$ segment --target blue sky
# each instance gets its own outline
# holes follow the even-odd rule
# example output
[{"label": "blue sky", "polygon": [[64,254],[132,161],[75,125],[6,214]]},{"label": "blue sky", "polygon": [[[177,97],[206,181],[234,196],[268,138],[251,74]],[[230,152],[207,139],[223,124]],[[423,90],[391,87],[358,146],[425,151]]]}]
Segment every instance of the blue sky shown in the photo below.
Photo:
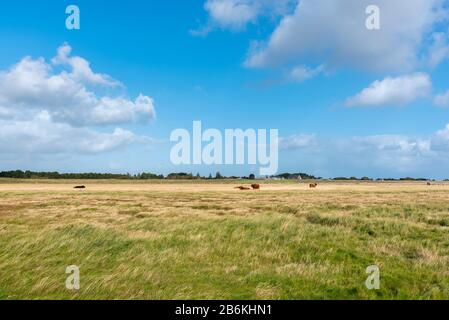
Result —
[{"label": "blue sky", "polygon": [[[447,1],[435,0],[388,1],[338,0],[330,2],[326,0],[279,0],[201,0],[172,2],[130,0],[125,2],[91,1],[17,1],[0,3],[0,169],[57,170],[67,172],[91,171],[108,172],[157,172],[186,171],[208,175],[218,170],[225,174],[246,175],[256,169],[250,166],[173,166],[170,162],[170,133],[177,128],[191,128],[193,120],[201,120],[205,128],[279,129],[281,143],[279,172],[306,172],[321,176],[362,176],[385,177],[422,176],[436,178],[449,178],[449,109],[449,68],[448,11]],[[75,3],[81,11],[81,30],[66,30],[65,7]],[[367,30],[365,7],[375,3],[380,9],[380,30]],[[100,116],[88,108],[109,111]],[[64,83],[56,87],[53,76]],[[90,64],[88,73],[80,60]],[[34,76],[38,78],[31,84],[26,80]]]}]

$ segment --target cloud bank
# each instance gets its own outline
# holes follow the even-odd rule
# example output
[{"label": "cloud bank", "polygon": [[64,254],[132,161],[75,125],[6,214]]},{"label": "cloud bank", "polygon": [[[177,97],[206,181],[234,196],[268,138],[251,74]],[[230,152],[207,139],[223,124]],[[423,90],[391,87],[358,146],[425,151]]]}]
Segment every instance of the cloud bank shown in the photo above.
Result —
[{"label": "cloud bank", "polygon": [[328,174],[332,176],[365,174],[370,171],[374,177],[386,177],[390,175],[391,177],[418,176],[426,177],[449,178],[441,175],[441,167],[449,166],[449,123],[446,127],[427,136],[393,135],[376,135],[341,137],[328,137],[317,135],[308,135],[300,134],[281,139],[281,147],[284,152],[280,159],[295,161],[294,165],[305,167],[322,175]]},{"label": "cloud bank", "polygon": [[8,70],[0,71],[0,125],[2,129],[0,133],[0,153],[51,153],[62,152],[99,153],[113,150],[133,143],[148,141],[148,138],[138,136],[127,130],[117,127],[110,132],[98,131],[99,127],[149,121],[155,118],[155,111],[153,101],[150,97],[142,94],[132,100],[124,96],[101,95],[99,92],[106,89],[110,90],[123,86],[120,82],[105,74],[96,73],[92,70],[88,61],[83,58],[71,55],[72,48],[66,44],[57,49],[57,55],[49,62],[42,58],[25,57]]}]

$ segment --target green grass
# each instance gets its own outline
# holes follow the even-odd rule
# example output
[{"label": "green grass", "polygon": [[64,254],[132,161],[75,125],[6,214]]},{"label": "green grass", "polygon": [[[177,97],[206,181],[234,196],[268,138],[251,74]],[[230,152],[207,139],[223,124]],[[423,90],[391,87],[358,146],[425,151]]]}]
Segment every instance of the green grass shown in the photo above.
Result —
[{"label": "green grass", "polygon": [[[265,191],[248,193],[228,192],[176,192],[113,192],[69,193],[47,192],[2,192],[0,200],[0,299],[449,299],[449,206],[446,193],[417,191],[389,193],[380,190],[367,192],[348,191],[296,192]],[[81,288],[78,292],[65,289],[65,267],[76,264],[81,269]],[[366,266],[379,265],[381,273],[381,289],[372,291],[365,288]]]}]

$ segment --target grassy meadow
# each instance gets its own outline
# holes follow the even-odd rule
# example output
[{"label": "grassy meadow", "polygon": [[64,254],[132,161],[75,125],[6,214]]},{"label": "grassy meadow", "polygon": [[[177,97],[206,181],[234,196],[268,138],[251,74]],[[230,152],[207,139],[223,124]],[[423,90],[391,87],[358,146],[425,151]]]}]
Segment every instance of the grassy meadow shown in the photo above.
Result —
[{"label": "grassy meadow", "polygon": [[[135,183],[127,181],[30,181],[4,180],[0,183],[0,299],[449,299],[449,184],[437,183],[431,186],[421,183],[328,182],[320,184],[317,189],[310,189],[307,183],[289,182],[261,182],[262,190],[241,191],[233,188],[246,181],[216,182],[175,182],[159,181]],[[66,268],[69,264],[79,266],[81,274],[80,291],[71,291],[65,288]],[[381,286],[379,290],[367,290],[365,269],[370,265],[378,265],[381,273]],[[86,184],[87,190],[73,190],[76,184]]]}]

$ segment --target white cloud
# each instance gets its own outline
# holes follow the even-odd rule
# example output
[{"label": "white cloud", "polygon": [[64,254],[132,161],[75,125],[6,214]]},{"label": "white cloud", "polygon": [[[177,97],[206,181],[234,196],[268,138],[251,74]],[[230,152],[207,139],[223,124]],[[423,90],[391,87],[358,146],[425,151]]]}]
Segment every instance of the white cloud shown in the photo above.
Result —
[{"label": "white cloud", "polygon": [[[148,143],[150,138],[135,135],[131,132],[120,128],[115,128],[111,133],[99,132],[89,127],[95,126],[130,123],[140,121],[148,121],[155,117],[153,101],[150,97],[140,94],[134,101],[122,96],[99,95],[94,87],[116,87],[121,84],[110,76],[93,72],[88,61],[82,58],[70,56],[71,48],[67,45],[63,45],[58,50],[57,56],[49,64],[42,58],[34,59],[27,56],[8,70],[0,72],[0,143],[0,154],[21,153],[25,154],[44,153],[96,153],[105,152],[134,143]],[[57,72],[57,66],[63,68]]]},{"label": "white cloud", "polygon": [[319,66],[315,68],[310,68],[306,66],[302,65],[301,66],[297,66],[295,67],[290,71],[289,78],[294,81],[298,82],[302,82],[312,78],[320,74],[324,70],[324,66],[322,65]]},{"label": "white cloud", "polygon": [[432,148],[433,149],[441,152],[445,152],[448,156],[449,159],[449,125],[448,123],[444,129],[438,131],[433,138],[431,142]]},{"label": "white cloud", "polygon": [[443,107],[449,107],[449,90],[444,93],[437,95],[434,99],[434,103],[436,106]]},{"label": "white cloud", "polygon": [[349,106],[373,106],[396,105],[404,105],[414,101],[419,98],[427,96],[430,92],[432,86],[430,78],[427,74],[419,73],[394,78],[388,77],[382,80],[378,80],[372,83],[369,87],[364,89],[356,95],[348,99],[346,103]]},{"label": "white cloud", "polygon": [[139,95],[134,102],[124,98],[116,98],[102,97],[92,111],[91,115],[94,123],[109,123],[132,122],[138,121],[140,117],[151,115],[154,115],[153,101],[150,97]]},{"label": "white cloud", "polygon": [[[445,16],[441,14],[441,4],[446,0],[412,0],[402,1],[380,0],[359,0],[355,1],[341,0],[301,0],[298,4],[294,13],[284,16],[266,43],[259,43],[253,46],[249,53],[245,64],[249,67],[267,67],[285,64],[324,64],[329,67],[348,66],[364,70],[379,72],[401,72],[413,70],[419,63],[423,42],[431,36],[430,32],[435,24]],[[368,30],[365,26],[365,21],[367,17],[365,10],[367,6],[373,4],[380,6],[381,17],[381,29],[376,31]]]},{"label": "white cloud", "polygon": [[247,2],[239,0],[208,0],[205,4],[205,8],[208,12],[211,18],[218,23],[221,27],[236,28],[240,28],[256,18],[258,14],[259,7],[256,2]]},{"label": "white cloud", "polygon": [[344,151],[348,154],[342,156],[348,161],[348,167],[355,166],[377,168],[382,172],[397,172],[398,174],[417,175],[420,170],[425,170],[429,160],[433,161],[441,159],[440,155],[434,153],[431,149],[431,139],[424,137],[412,137],[401,135],[379,135],[375,136],[354,137],[349,140]]},{"label": "white cloud", "polygon": [[95,73],[91,70],[87,61],[81,58],[68,56],[71,50],[67,44],[58,49],[58,56],[53,59],[54,63],[66,63],[70,67],[69,71],[63,70],[58,73],[54,71],[54,65],[46,63],[43,58],[35,59],[27,56],[6,72],[0,72],[0,106],[11,110],[19,117],[28,113],[44,110],[48,111],[53,120],[79,126],[86,125],[100,125],[126,123],[132,121],[147,121],[155,117],[155,113],[152,99],[146,96],[141,95],[133,101],[121,96],[115,97],[101,96],[87,86],[86,83],[99,85],[114,86],[118,83],[109,76]]},{"label": "white cloud", "polygon": [[416,155],[420,155],[430,151],[430,141],[427,139],[423,139],[415,138],[399,135],[372,135],[374,136],[357,137],[353,137],[352,141],[357,148],[361,151],[368,149],[373,149],[380,152],[394,152],[398,154]]},{"label": "white cloud", "polygon": [[57,52],[57,56],[52,59],[52,65],[69,65],[72,69],[71,76],[79,81],[86,81],[87,83],[110,86],[117,86],[121,85],[119,82],[111,78],[110,76],[103,74],[94,73],[90,67],[90,63],[86,60],[78,56],[71,56],[72,49],[67,43],[58,48]]},{"label": "white cloud", "polygon": [[87,128],[72,127],[69,124],[53,122],[47,112],[43,111],[32,118],[25,120],[10,121],[6,120],[0,120],[0,139],[1,153],[31,153],[35,154],[58,153],[98,153],[110,151],[139,141],[140,137],[135,136],[132,132],[118,128],[111,133],[100,133]]},{"label": "white cloud", "polygon": [[293,135],[289,137],[280,139],[280,149],[285,150],[291,150],[298,149],[311,146],[315,144],[316,144],[316,139],[315,135],[303,134],[296,134],[298,135]]},{"label": "white cloud", "polygon": [[278,0],[274,1],[270,0],[207,0],[204,5],[204,9],[207,11],[209,18],[209,23],[198,30],[191,31],[191,35],[202,36],[206,35],[216,28],[227,29],[235,31],[244,29],[247,24],[256,22],[260,16],[276,16],[284,14],[287,12],[290,4],[296,0]]}]

